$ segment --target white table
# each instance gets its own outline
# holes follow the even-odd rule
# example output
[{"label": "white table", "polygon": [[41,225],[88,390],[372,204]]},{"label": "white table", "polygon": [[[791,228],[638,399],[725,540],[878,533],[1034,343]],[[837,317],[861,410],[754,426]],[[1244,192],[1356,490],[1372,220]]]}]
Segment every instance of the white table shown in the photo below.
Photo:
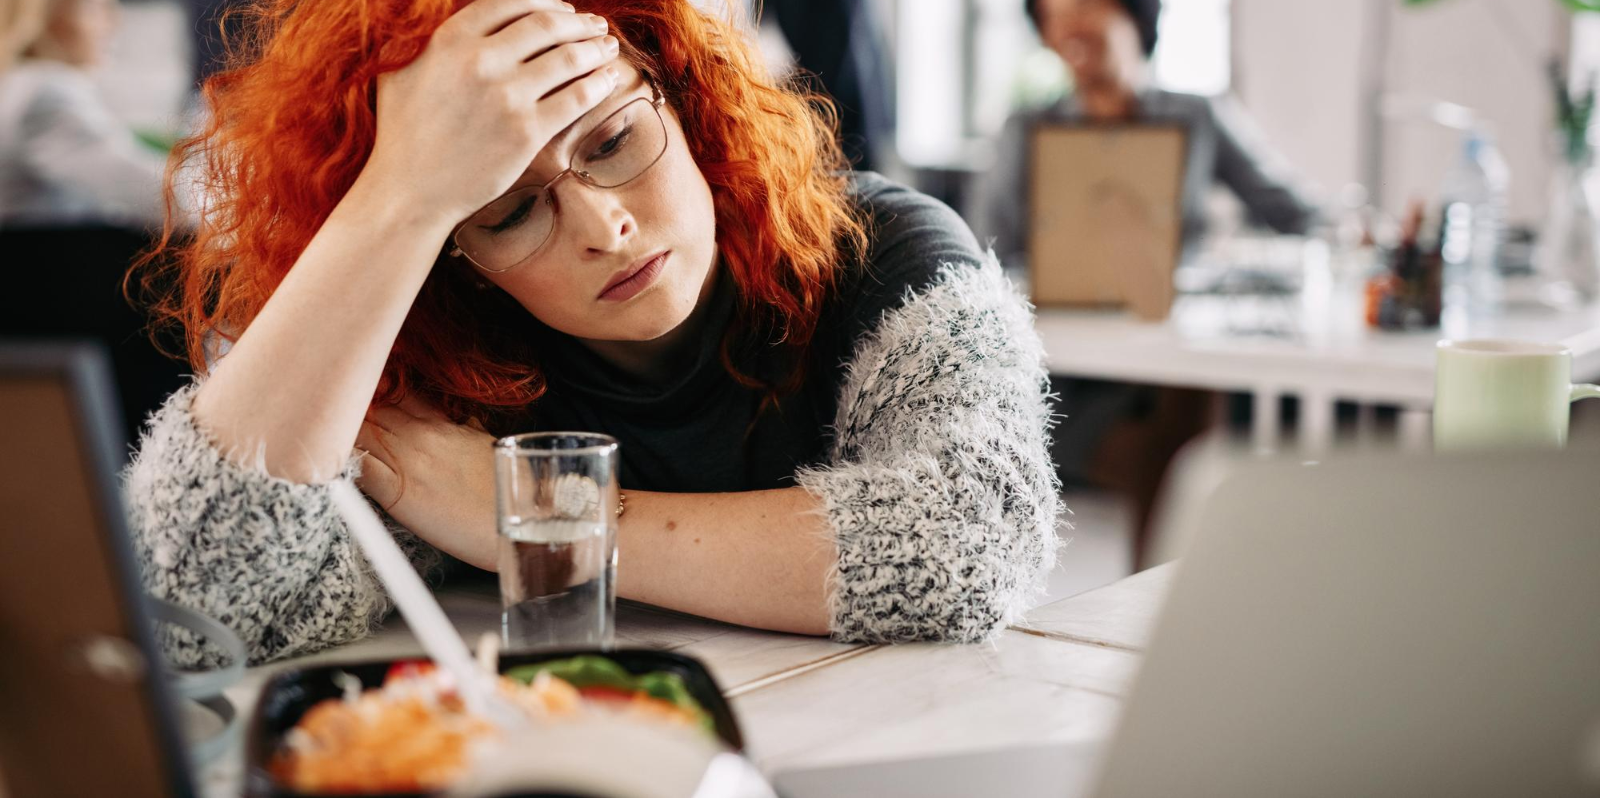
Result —
[{"label": "white table", "polygon": [[[1266,451],[1280,446],[1279,396],[1292,394],[1301,400],[1300,445],[1312,451],[1326,450],[1335,436],[1335,407],[1339,400],[1401,407],[1401,440],[1412,447],[1425,445],[1433,397],[1434,347],[1441,338],[1500,337],[1563,343],[1574,352],[1574,379],[1588,382],[1600,377],[1600,305],[1564,311],[1524,308],[1478,322],[1448,320],[1443,330],[1411,333],[1378,332],[1363,327],[1355,296],[1309,286],[1299,298],[1257,301],[1268,312],[1283,313],[1294,320],[1294,334],[1287,336],[1242,335],[1231,330],[1240,314],[1252,313],[1249,301],[1202,295],[1181,297],[1167,322],[1144,323],[1126,313],[1070,310],[1040,310],[1037,323],[1052,374],[1247,393],[1254,397],[1253,444]],[[1273,309],[1272,302],[1291,304]]]},{"label": "white table", "polygon": [[[753,759],[768,774],[795,768],[884,761],[948,753],[1095,739],[1107,734],[1126,695],[1175,566],[1165,565],[1083,594],[1037,608],[989,645],[906,644],[891,646],[840,644],[821,639],[758,631],[631,604],[619,611],[618,645],[660,648],[695,656],[707,665],[730,699]],[[377,636],[327,653],[254,669],[228,696],[247,713],[263,681],[279,668],[324,662],[421,655],[420,649],[397,617]],[[493,594],[449,593],[441,598],[449,615],[469,638],[498,627],[498,601]],[[240,789],[242,752],[213,765],[203,774],[206,793],[235,796]]]}]

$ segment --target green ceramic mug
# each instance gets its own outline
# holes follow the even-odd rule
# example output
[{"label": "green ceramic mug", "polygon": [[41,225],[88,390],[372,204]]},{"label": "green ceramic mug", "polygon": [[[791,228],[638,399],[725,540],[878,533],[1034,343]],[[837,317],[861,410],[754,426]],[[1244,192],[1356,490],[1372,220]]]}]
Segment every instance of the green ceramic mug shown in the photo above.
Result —
[{"label": "green ceramic mug", "polygon": [[1582,398],[1600,398],[1600,386],[1571,384],[1572,355],[1569,349],[1561,345],[1509,340],[1442,341],[1438,344],[1433,421],[1435,451],[1489,448],[1563,448],[1567,441],[1571,403]]}]

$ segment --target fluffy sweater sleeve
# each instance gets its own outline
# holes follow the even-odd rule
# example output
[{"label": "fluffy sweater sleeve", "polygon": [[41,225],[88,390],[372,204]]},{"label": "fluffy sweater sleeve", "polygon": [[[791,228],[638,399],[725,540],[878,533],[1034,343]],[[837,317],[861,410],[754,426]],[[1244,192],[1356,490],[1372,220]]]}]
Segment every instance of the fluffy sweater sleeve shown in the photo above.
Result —
[{"label": "fluffy sweater sleeve", "polygon": [[828,465],[800,473],[799,484],[820,497],[840,552],[831,581],[832,632],[842,640],[884,642],[928,640],[971,642],[987,638],[1023,613],[1055,563],[1058,484],[1048,453],[1047,373],[1029,305],[1015,292],[992,257],[984,264],[955,263],[944,266],[931,284],[888,312],[857,346],[842,386]]},{"label": "fluffy sweater sleeve", "polygon": [[[333,507],[326,484],[300,484],[269,475],[262,467],[236,465],[196,426],[190,408],[198,383],[174,393],[146,426],[137,455],[124,472],[123,483],[135,551],[148,592],[208,614],[230,627],[245,643],[251,663],[306,653],[365,636],[389,608],[388,598]],[[179,666],[213,665],[222,652],[185,630],[163,629],[162,642],[170,658]],[[431,571],[443,558],[437,551],[386,517],[385,521],[418,570]],[[357,474],[354,460],[338,478],[349,481]]]}]

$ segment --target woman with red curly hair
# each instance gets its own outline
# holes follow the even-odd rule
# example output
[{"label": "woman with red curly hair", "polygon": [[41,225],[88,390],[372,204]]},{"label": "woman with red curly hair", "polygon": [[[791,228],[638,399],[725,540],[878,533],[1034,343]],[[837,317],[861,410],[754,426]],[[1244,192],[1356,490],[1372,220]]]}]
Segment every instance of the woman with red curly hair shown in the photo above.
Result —
[{"label": "woman with red curly hair", "polygon": [[[825,100],[771,79],[741,27],[675,0],[504,0],[316,3],[256,0],[251,46],[205,88],[215,115],[208,129],[178,152],[208,180],[202,223],[193,241],[157,255],[158,311],[186,331],[190,357],[203,377],[153,415],[125,479],[145,578],[153,593],[219,616],[244,638],[257,662],[363,636],[387,604],[329,501],[328,482],[354,479],[387,516],[420,569],[444,555],[492,571],[496,553],[491,440],[528,430],[589,429],[621,441],[626,512],[619,518],[619,595],[740,624],[854,640],[981,640],[1017,616],[1052,563],[1058,502],[1046,448],[1045,376],[1029,310],[950,209],[876,175],[845,173]],[[200,641],[175,640],[180,659],[208,659]]]}]

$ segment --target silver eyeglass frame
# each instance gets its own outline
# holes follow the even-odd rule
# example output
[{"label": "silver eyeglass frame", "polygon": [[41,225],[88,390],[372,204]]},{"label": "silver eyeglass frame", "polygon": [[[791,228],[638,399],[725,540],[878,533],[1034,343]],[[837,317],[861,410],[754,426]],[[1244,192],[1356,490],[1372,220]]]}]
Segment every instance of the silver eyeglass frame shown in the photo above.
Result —
[{"label": "silver eyeglass frame", "polygon": [[[541,242],[515,263],[502,269],[491,269],[479,263],[461,247],[457,238],[459,232],[479,214],[492,205],[501,201],[508,195],[502,195],[475,211],[453,229],[450,236],[451,246],[448,256],[464,258],[476,268],[487,273],[505,273],[515,268],[545,246],[554,235],[558,219],[553,219],[550,230]],[[571,161],[576,158],[569,158],[569,166],[548,181],[538,186],[523,186],[518,192],[534,189],[539,192],[551,192],[558,183],[570,176],[594,188],[607,190],[621,187],[636,180],[656,165],[665,154],[668,144],[664,137],[662,149],[632,177],[614,185],[606,186],[595,183],[589,172],[572,168]],[[645,78],[651,90],[650,98],[639,97],[625,103],[603,119],[596,129],[637,102],[647,101],[655,113],[664,133],[667,127],[660,111],[665,106],[665,99],[655,81]]]}]

